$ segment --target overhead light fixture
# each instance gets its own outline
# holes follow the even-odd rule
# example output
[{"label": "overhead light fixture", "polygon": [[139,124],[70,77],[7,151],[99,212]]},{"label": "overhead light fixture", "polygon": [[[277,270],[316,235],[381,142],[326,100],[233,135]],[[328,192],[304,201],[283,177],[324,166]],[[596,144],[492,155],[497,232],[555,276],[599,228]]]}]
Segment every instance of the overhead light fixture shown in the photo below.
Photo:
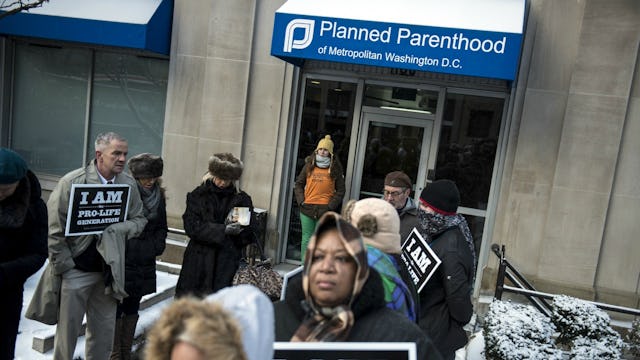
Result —
[{"label": "overhead light fixture", "polygon": [[431,111],[415,109],[411,109],[394,107],[384,106],[379,107],[382,109],[385,109],[401,111],[410,112],[428,114],[433,114]]}]

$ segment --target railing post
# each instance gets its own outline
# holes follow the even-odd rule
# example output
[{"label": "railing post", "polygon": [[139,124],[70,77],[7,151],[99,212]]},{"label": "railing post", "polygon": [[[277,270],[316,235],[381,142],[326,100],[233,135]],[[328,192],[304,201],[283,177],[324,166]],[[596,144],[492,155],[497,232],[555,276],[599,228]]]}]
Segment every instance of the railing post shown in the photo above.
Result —
[{"label": "railing post", "polygon": [[507,266],[505,256],[505,247],[503,244],[501,251],[497,250],[497,243],[493,249],[496,254],[499,254],[500,261],[499,264],[498,272],[496,281],[496,285],[494,297],[496,299],[501,300],[502,294],[504,290],[504,284],[506,268]]}]

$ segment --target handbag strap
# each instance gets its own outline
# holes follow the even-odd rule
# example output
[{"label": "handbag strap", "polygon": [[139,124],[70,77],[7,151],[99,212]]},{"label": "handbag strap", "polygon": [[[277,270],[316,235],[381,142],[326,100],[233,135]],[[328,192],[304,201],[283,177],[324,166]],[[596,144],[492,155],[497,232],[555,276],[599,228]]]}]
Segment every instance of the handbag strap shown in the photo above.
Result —
[{"label": "handbag strap", "polygon": [[254,231],[254,241],[247,245],[248,248],[247,255],[249,255],[249,259],[248,264],[250,265],[254,265],[255,263],[255,255],[253,251],[251,251],[251,248],[257,248],[260,256],[260,262],[263,263],[266,259],[262,245],[258,237]]}]

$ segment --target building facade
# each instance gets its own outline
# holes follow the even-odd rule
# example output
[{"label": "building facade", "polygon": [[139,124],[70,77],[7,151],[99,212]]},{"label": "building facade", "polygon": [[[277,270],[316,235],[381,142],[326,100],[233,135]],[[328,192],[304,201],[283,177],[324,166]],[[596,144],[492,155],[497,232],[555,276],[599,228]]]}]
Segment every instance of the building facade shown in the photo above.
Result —
[{"label": "building facade", "polygon": [[[416,70],[309,58],[294,65],[271,55],[276,13],[286,2],[282,0],[174,1],[169,56],[147,49],[133,50],[125,46],[93,45],[74,40],[7,34],[3,39],[2,143],[23,153],[50,190],[65,169],[78,167],[92,155],[91,140],[98,131],[115,130],[130,138],[131,154],[144,151],[161,153],[165,161],[164,185],[168,188],[169,225],[180,228],[186,193],[198,185],[207,168],[207,160],[214,152],[233,152],[245,162],[245,171],[238,185],[252,196],[255,206],[267,210],[266,253],[279,262],[298,263],[299,226],[292,185],[306,155],[311,153],[321,136],[331,135],[345,170],[348,199],[381,195],[381,180],[387,171],[402,169],[412,177],[415,195],[432,179],[453,178],[461,189],[463,213],[471,225],[479,258],[475,295],[493,292],[497,262],[490,250],[491,244],[505,244],[508,258],[542,291],[562,293],[637,308],[640,288],[640,242],[635,239],[640,231],[640,164],[636,159],[640,145],[640,75],[640,6],[636,0],[530,0],[523,3],[521,44],[513,77]],[[44,95],[32,92],[47,87]]]}]

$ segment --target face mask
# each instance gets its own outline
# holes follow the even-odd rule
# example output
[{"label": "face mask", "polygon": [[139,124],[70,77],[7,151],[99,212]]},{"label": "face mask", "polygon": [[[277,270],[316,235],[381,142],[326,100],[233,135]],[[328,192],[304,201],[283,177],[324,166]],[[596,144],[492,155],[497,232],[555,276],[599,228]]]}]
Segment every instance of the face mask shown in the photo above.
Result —
[{"label": "face mask", "polygon": [[423,235],[427,235],[428,239],[429,242],[433,235],[437,234],[447,227],[447,220],[444,215],[436,213],[430,213],[419,209],[418,213],[418,217],[420,225]]}]

